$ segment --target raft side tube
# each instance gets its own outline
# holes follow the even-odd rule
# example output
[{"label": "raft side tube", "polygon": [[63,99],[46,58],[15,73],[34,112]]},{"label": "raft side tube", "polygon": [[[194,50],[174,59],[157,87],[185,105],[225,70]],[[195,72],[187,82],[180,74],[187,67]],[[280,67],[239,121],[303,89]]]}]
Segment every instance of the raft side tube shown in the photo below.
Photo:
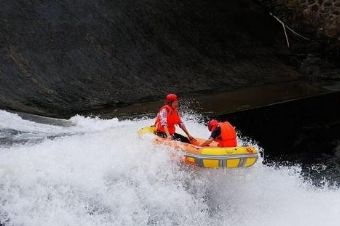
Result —
[{"label": "raft side tube", "polygon": [[194,165],[205,168],[246,168],[250,167],[255,164],[258,158],[257,154],[240,155],[234,154],[236,155],[220,156],[222,155],[217,156],[207,155],[195,155],[191,154],[190,155],[186,155],[185,154],[184,161],[189,164]]}]

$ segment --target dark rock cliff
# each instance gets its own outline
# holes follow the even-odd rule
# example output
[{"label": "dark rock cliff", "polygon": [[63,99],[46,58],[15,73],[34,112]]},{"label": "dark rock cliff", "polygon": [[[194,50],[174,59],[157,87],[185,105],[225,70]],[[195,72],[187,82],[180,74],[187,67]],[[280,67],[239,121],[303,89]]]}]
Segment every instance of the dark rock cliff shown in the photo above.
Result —
[{"label": "dark rock cliff", "polygon": [[94,1],[82,0],[52,0],[48,1],[34,0],[3,0],[0,9],[0,108],[11,109],[44,115],[64,117],[75,113],[109,106],[118,107],[137,102],[162,98],[166,92],[171,91],[183,94],[213,90],[228,90],[237,88],[285,81],[299,78],[301,74],[288,63],[277,53],[286,49],[282,29],[261,5],[251,0],[233,0],[225,1],[189,0],[185,1],[173,0],[98,0]]}]

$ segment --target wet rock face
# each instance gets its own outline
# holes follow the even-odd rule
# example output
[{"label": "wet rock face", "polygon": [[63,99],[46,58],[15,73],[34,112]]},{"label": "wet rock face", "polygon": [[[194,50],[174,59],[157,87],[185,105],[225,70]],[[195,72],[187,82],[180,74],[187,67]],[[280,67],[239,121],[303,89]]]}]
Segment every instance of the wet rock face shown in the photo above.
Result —
[{"label": "wet rock face", "polygon": [[106,106],[115,107],[137,102],[162,98],[167,91],[186,93],[205,90],[226,90],[242,87],[282,81],[296,78],[299,74],[276,57],[276,47],[283,46],[281,29],[261,7],[250,0],[211,1],[203,0],[170,1],[166,0],[98,0],[94,1],[80,0],[40,1],[9,0],[1,2],[0,15],[0,107],[53,116],[65,116],[91,109],[101,108]]}]

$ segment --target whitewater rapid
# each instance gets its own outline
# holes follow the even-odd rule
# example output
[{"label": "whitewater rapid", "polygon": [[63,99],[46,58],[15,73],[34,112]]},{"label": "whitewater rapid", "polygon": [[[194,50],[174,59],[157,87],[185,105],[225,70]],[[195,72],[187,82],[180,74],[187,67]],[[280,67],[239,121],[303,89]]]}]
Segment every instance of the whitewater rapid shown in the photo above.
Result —
[{"label": "whitewater rapid", "polygon": [[[68,120],[60,120],[60,123],[43,124],[24,119],[13,113],[0,110],[0,224],[11,226],[83,226],[164,225],[261,226],[305,226],[338,226],[340,213],[340,188],[330,186],[316,187],[301,177],[299,167],[272,167],[262,164],[261,158],[253,168],[226,171],[222,170],[196,170],[183,166],[177,162],[172,151],[165,147],[152,145],[150,137],[142,139],[138,138],[136,131],[143,126],[152,124],[152,119],[121,120],[115,119],[106,120],[76,116]],[[195,115],[190,114],[185,117],[186,125],[194,136],[206,137],[209,135],[206,128]],[[248,142],[239,138],[240,143]]]}]

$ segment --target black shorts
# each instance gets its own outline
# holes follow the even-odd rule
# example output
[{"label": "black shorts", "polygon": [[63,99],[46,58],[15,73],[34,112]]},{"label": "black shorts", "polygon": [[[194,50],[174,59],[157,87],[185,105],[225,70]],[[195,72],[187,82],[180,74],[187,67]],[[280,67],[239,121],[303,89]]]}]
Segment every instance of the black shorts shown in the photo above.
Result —
[{"label": "black shorts", "polygon": [[[190,143],[189,139],[186,137],[180,134],[175,133],[175,134],[172,135],[173,139],[179,141],[186,143]],[[168,137],[167,136],[165,132],[156,132],[155,134],[160,137],[164,138]]]}]

